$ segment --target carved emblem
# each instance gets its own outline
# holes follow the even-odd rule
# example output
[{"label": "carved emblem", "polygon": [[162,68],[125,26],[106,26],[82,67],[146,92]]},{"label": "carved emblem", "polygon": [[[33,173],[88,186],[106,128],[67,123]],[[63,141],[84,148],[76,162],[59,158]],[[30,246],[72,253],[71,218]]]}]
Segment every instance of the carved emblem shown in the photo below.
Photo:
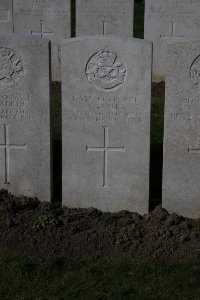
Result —
[{"label": "carved emblem", "polygon": [[200,54],[193,62],[190,69],[190,76],[194,84],[196,85],[200,84]]},{"label": "carved emblem", "polygon": [[95,85],[95,86],[105,90],[110,90],[114,88],[123,84],[126,78],[127,74],[127,69],[125,65],[121,62],[119,61],[118,56],[114,51],[108,49],[104,49],[96,53],[91,57],[87,63],[86,68],[86,75],[89,82]]},{"label": "carved emblem", "polygon": [[5,48],[0,48],[0,87],[13,87],[20,83],[24,77],[25,73],[25,70],[22,62],[20,58],[16,55],[14,50],[7,48],[3,47]]}]

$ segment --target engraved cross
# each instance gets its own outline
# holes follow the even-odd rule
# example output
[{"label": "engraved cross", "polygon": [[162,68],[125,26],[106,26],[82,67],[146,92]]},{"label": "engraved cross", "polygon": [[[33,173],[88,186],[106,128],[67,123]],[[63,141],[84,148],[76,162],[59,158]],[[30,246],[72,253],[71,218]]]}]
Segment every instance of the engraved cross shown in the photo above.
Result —
[{"label": "engraved cross", "polygon": [[126,150],[125,147],[109,147],[109,135],[108,133],[109,127],[104,127],[104,147],[92,147],[86,146],[86,150],[87,152],[91,151],[98,152],[103,152],[104,154],[104,159],[103,166],[104,164],[103,173],[103,187],[108,187],[108,153],[111,152],[124,152],[124,154]]},{"label": "engraved cross", "polygon": [[107,23],[109,22],[105,21],[102,21],[103,25],[103,35],[106,35],[107,33]]},{"label": "engraved cross", "polygon": [[9,10],[7,9],[0,8],[0,22],[8,22],[9,20]]},{"label": "engraved cross", "polygon": [[174,22],[172,22],[172,28],[171,35],[167,36],[163,35],[160,35],[160,38],[166,39],[169,38],[181,38],[185,36],[186,35],[180,36],[176,35],[176,23]]},{"label": "engraved cross", "polygon": [[4,124],[4,144],[0,144],[0,149],[4,149],[5,153],[5,184],[9,184],[10,182],[10,149],[17,149],[26,150],[26,144],[22,145],[14,144],[10,144],[9,139],[9,126],[8,124]]},{"label": "engraved cross", "polygon": [[40,24],[41,30],[40,32],[35,32],[31,30],[31,34],[34,35],[42,37],[40,38],[52,36],[53,34],[53,32],[45,32],[45,27],[44,20],[40,20]]}]

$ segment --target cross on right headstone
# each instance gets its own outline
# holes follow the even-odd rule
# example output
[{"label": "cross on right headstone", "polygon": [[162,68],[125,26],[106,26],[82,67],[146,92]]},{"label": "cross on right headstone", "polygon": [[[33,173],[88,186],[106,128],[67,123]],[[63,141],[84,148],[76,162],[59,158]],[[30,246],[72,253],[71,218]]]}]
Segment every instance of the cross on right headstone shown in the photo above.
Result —
[{"label": "cross on right headstone", "polygon": [[91,35],[111,35],[129,37],[133,37],[133,30],[134,8],[134,0],[76,0],[76,36]]},{"label": "cross on right headstone", "polygon": [[163,195],[162,199],[163,207],[170,211],[187,217],[196,218],[200,218],[200,42],[190,42],[176,42],[169,46],[167,50],[167,57],[169,68],[168,75],[166,79],[165,104],[165,117],[163,167]]},{"label": "cross on right headstone", "polygon": [[200,11],[200,0],[158,0],[145,0],[145,15],[144,38],[153,42],[153,80],[159,81],[164,80],[167,73],[167,69],[168,61],[166,60],[167,52],[167,46],[172,43],[176,41],[183,40],[192,40],[200,38],[200,23],[199,19]]}]

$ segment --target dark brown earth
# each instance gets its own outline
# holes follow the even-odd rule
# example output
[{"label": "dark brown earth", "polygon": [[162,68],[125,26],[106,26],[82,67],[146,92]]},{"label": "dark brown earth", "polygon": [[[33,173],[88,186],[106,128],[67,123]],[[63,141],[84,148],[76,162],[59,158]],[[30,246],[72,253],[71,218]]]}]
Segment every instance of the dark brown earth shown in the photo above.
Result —
[{"label": "dark brown earth", "polygon": [[157,83],[153,82],[152,85],[152,97],[161,97],[165,96],[165,82],[161,82]]},{"label": "dark brown earth", "polygon": [[132,258],[130,257],[157,258],[176,258],[187,259],[200,257],[200,219],[196,220],[189,219],[173,214],[168,214],[167,211],[159,207],[150,213],[144,216],[134,213],[123,211],[116,213],[103,213],[95,209],[70,209],[65,207],[61,208],[59,204],[47,203],[42,203],[37,200],[24,197],[14,197],[3,189],[0,193],[0,251],[9,251],[11,250],[30,253],[55,254],[84,258],[111,257]]},{"label": "dark brown earth", "polygon": [[[95,209],[70,209],[65,207],[61,208],[60,203],[44,203],[37,200],[25,197],[14,197],[3,189],[0,193],[0,250],[8,251],[12,250],[31,253],[52,254],[85,258],[110,257],[114,257],[129,258],[133,257],[154,258],[174,258],[187,259],[200,257],[200,219],[194,220],[189,219],[173,214],[169,215],[167,211],[158,206],[150,213],[144,216],[140,216],[139,214],[122,211],[118,213],[103,213]],[[152,95],[155,97],[163,96],[165,88],[164,83],[161,83],[152,85]],[[53,88],[54,95],[56,94],[60,95],[60,83],[54,83]],[[57,190],[61,191],[58,183],[55,180],[56,184],[56,195],[55,199],[60,199],[61,197]],[[151,198],[151,207],[154,207],[160,201],[153,201]],[[54,177],[58,176],[58,171],[56,168]],[[55,150],[57,154],[56,146]]]}]

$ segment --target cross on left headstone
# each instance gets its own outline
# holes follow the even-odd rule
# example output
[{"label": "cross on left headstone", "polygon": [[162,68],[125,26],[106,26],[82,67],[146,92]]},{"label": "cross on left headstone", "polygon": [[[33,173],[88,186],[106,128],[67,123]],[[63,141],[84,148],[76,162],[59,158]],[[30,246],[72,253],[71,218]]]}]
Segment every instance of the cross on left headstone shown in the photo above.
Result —
[{"label": "cross on left headstone", "polygon": [[16,195],[24,195],[32,197],[37,197],[42,201],[51,201],[51,165],[50,156],[51,152],[50,123],[50,105],[49,84],[50,80],[49,67],[49,41],[36,37],[1,35],[0,44],[0,143],[0,189],[5,188],[5,183],[8,191]]},{"label": "cross on left headstone", "polygon": [[5,153],[5,184],[10,184],[10,150],[12,149],[16,149],[26,150],[26,144],[23,145],[15,144],[10,143],[9,128],[9,124],[5,124],[3,125],[4,129],[4,143],[2,144],[0,144],[0,149],[4,149]]}]

